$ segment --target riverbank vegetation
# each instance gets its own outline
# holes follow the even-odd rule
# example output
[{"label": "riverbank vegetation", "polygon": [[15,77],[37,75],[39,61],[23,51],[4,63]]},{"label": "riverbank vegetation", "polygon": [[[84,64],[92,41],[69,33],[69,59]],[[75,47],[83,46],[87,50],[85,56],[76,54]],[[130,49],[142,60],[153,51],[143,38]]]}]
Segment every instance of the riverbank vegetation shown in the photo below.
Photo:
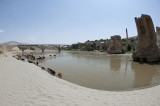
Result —
[{"label": "riverbank vegetation", "polygon": [[[101,40],[97,40],[91,41],[87,40],[86,42],[82,43],[79,42],[71,45],[72,46],[68,46],[62,49],[65,50],[80,51],[94,51],[107,52],[107,48],[108,49],[111,42],[111,40],[109,39],[99,39]],[[137,38],[135,37],[130,37],[128,40],[128,42],[125,38],[121,39],[122,45],[121,44],[122,48],[122,53],[131,52],[135,51],[137,47]]]},{"label": "riverbank vegetation", "polygon": [[0,54],[3,54],[3,51],[0,51]]}]

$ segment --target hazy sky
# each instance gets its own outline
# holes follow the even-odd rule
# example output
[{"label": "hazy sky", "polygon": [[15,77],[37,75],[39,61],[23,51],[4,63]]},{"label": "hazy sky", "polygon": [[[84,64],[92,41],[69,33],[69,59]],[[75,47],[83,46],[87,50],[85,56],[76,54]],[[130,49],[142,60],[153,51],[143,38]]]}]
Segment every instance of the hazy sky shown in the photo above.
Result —
[{"label": "hazy sky", "polygon": [[120,35],[123,39],[125,36],[125,29],[128,28],[129,36],[133,36],[137,35],[136,25],[135,24],[134,17],[139,17],[143,14],[147,14],[151,16],[155,27],[160,25],[160,0],[0,0],[0,43],[11,41],[16,41],[28,43],[59,44],[70,44],[79,42],[83,42],[88,40],[105,39],[109,38],[114,35]]}]

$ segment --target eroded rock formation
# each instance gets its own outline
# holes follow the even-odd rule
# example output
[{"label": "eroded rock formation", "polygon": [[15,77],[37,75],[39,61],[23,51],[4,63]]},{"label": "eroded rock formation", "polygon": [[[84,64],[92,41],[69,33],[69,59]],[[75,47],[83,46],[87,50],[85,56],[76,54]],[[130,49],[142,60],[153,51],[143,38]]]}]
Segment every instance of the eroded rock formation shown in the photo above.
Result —
[{"label": "eroded rock formation", "polygon": [[136,26],[137,26],[138,36],[138,47],[136,52],[134,52],[132,56],[134,61],[145,62],[149,63],[158,62],[160,61],[160,50],[158,48],[157,44],[157,40],[155,31],[153,23],[151,17],[148,15],[143,15],[139,18],[135,18]]},{"label": "eroded rock formation", "polygon": [[122,45],[121,36],[117,35],[113,36],[111,36],[111,39],[108,50],[107,51],[108,53],[115,54],[121,54],[122,52]]},{"label": "eroded rock formation", "polygon": [[160,49],[160,27],[156,27],[157,40],[157,44],[159,49]]}]

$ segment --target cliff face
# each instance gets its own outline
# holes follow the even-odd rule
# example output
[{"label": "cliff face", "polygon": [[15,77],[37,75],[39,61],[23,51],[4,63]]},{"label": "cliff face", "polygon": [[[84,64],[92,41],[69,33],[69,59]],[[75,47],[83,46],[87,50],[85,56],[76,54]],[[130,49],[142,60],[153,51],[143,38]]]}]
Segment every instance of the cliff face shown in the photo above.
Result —
[{"label": "cliff face", "polygon": [[121,54],[122,52],[122,44],[121,37],[118,35],[114,35],[116,36],[111,36],[111,40],[109,44],[109,48],[108,48],[107,52],[113,54]]},{"label": "cliff face", "polygon": [[143,15],[139,18],[135,18],[136,26],[137,26],[138,36],[138,47],[136,52],[134,52],[132,56],[134,61],[146,62],[150,63],[152,62],[156,62],[160,61],[160,52],[157,45],[157,40],[155,31],[153,23],[151,17],[148,15]]}]

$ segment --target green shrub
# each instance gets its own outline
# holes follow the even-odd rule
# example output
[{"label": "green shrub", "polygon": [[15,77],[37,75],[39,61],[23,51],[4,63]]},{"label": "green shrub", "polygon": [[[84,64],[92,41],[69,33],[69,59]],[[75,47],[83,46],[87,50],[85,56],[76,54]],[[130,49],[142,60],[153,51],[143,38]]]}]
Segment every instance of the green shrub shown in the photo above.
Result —
[{"label": "green shrub", "polygon": [[160,62],[156,62],[156,64],[160,64]]},{"label": "green shrub", "polygon": [[126,40],[124,39],[121,40],[124,42],[126,42]]},{"label": "green shrub", "polygon": [[0,51],[0,54],[4,53],[2,52],[4,51]]},{"label": "green shrub", "polygon": [[131,47],[132,46],[128,45],[128,51],[131,51]]},{"label": "green shrub", "polygon": [[30,50],[36,50],[34,48],[30,47]]}]

